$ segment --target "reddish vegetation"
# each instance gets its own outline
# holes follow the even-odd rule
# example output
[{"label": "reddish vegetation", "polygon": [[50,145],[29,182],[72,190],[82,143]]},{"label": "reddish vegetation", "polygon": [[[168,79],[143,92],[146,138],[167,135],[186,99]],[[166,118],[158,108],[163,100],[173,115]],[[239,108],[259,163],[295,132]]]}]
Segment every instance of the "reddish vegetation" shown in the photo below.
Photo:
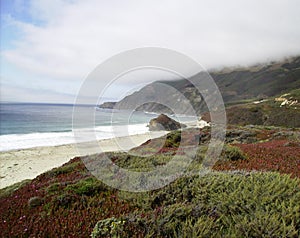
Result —
[{"label": "reddish vegetation", "polygon": [[[0,208],[1,212],[0,223],[1,237],[89,237],[96,221],[109,217],[125,214],[131,210],[129,205],[118,199],[117,195],[117,191],[112,190],[108,190],[100,193],[96,196],[80,196],[70,192],[65,194],[66,204],[64,206],[55,202],[56,197],[45,190],[50,184],[59,183],[59,190],[63,190],[67,184],[74,183],[80,179],[86,178],[90,176],[87,172],[83,164],[80,159],[74,159],[67,164],[79,162],[71,173],[66,173],[51,177],[51,174],[47,173],[40,176],[22,188],[14,192],[8,197],[0,198]],[[31,208],[28,204],[29,199],[36,196],[42,198],[42,205]],[[51,207],[47,207],[47,204],[51,204]],[[66,206],[70,209],[65,210]]]},{"label": "reddish vegetation", "polygon": [[[86,169],[80,158],[75,158],[61,168],[46,173],[41,175],[29,183],[8,196],[0,197],[0,208],[1,212],[0,223],[1,237],[89,237],[97,221],[107,218],[114,217],[119,217],[130,213],[137,209],[137,208],[118,198],[118,191],[101,185],[96,194],[88,194],[80,195],[66,189],[66,187],[88,178],[92,178],[90,174]],[[245,144],[234,144],[238,147],[245,153],[247,158],[243,160],[231,161],[219,161],[213,168],[217,170],[243,170],[278,171],[282,173],[290,174],[294,177],[300,177],[300,143],[291,141],[280,137],[275,137],[282,139],[259,143]],[[145,154],[150,153],[154,148],[158,148],[159,153],[164,154],[184,153],[184,150],[177,148],[182,136],[180,133],[176,132],[166,137],[166,140],[156,139],[149,141],[133,151]],[[203,131],[197,134],[192,130],[186,132],[183,136],[187,144],[194,143],[200,139],[200,143],[205,143],[209,138],[209,130]],[[276,130],[260,130],[256,135],[258,139],[271,139]],[[34,206],[29,206],[29,200],[36,197],[41,199],[41,204]],[[56,184],[58,186],[53,191],[49,188]],[[117,157],[111,160],[118,161]],[[72,168],[65,171],[64,168]]]},{"label": "reddish vegetation", "polygon": [[291,174],[294,177],[300,177],[300,144],[295,142],[291,142],[287,140],[276,140],[267,142],[252,144],[242,144],[234,145],[241,149],[246,154],[247,158],[246,160],[230,161],[219,161],[214,167],[214,169],[219,170],[250,170],[273,171],[277,171],[281,173]]}]

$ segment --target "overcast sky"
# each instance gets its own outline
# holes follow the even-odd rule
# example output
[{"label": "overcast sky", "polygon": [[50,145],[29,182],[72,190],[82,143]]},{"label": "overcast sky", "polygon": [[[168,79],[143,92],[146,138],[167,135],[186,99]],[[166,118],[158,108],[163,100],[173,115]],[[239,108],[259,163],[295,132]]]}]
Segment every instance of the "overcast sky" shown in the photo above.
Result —
[{"label": "overcast sky", "polygon": [[[105,0],[1,0],[1,101],[42,102],[50,102],[73,103],[80,86],[88,74],[98,65],[106,59],[125,50],[148,46],[163,47],[175,50],[185,54],[195,59],[207,69],[218,67],[237,65],[245,65],[277,59],[300,54],[300,0],[244,0],[225,0],[215,1],[183,0],[179,1],[169,0]],[[137,74],[127,78],[126,85],[115,85],[114,90],[110,90],[108,97],[115,98],[146,83],[142,80],[136,81],[141,75]],[[168,76],[154,73],[152,79]],[[106,85],[105,79],[101,79]]]}]

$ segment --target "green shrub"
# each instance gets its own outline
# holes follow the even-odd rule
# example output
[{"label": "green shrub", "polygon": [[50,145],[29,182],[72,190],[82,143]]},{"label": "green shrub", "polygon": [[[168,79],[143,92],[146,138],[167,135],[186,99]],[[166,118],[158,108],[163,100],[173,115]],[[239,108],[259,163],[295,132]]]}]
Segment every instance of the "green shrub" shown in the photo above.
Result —
[{"label": "green shrub", "polygon": [[43,202],[43,199],[41,197],[35,196],[33,197],[31,197],[28,201],[28,205],[31,209],[32,208],[40,206]]},{"label": "green shrub", "polygon": [[45,173],[45,175],[49,176],[50,177],[54,177],[62,174],[66,174],[70,173],[74,171],[78,165],[80,165],[81,162],[72,162],[74,163],[67,164],[57,168],[55,168]]},{"label": "green shrub", "polygon": [[195,221],[192,219],[188,219],[183,223],[182,224],[179,230],[174,230],[173,233],[175,238],[182,238],[201,237],[215,237],[215,235],[214,230],[219,229],[222,227],[218,227],[216,223],[215,223],[213,219],[205,217],[200,217]]},{"label": "green shrub", "polygon": [[123,229],[125,222],[126,221],[120,218],[116,218],[112,217],[113,218],[110,218],[98,221],[93,230],[91,236],[93,238],[108,237],[119,238],[124,237],[125,234]]},{"label": "green shrub", "polygon": [[169,148],[175,148],[179,147],[181,139],[181,131],[177,130],[179,131],[170,132],[172,133],[167,134],[166,139],[164,146],[164,147]]},{"label": "green shrub", "polygon": [[20,182],[13,184],[4,188],[0,189],[0,199],[1,197],[5,197],[9,196],[15,191],[25,186],[31,182],[31,180],[29,179],[25,179],[27,180],[24,180]]},{"label": "green shrub", "polygon": [[[136,171],[147,171],[152,170],[157,166],[165,165],[167,163],[172,159],[172,155],[166,154],[159,154],[152,156],[145,157],[143,156],[136,156],[130,155],[123,153],[114,153],[112,158],[118,158],[115,162],[118,166],[129,170]],[[110,157],[113,155],[109,155]]]},{"label": "green shrub", "polygon": [[52,183],[54,184],[50,184],[45,190],[48,194],[52,194],[58,192],[61,188],[62,187],[60,183]]},{"label": "green shrub", "polygon": [[86,195],[90,196],[95,194],[101,191],[107,191],[107,188],[101,181],[94,177],[89,177],[89,178],[82,180],[74,184],[68,185],[65,189],[66,191],[70,191],[73,192],[78,195]]},{"label": "green shrub", "polygon": [[[173,183],[160,190],[148,192],[143,194],[132,194],[130,201],[133,206],[139,207],[138,213],[143,215],[140,222],[135,224],[136,229],[140,231],[146,226],[147,230],[142,234],[133,233],[124,226],[123,231],[127,234],[135,234],[130,237],[229,237],[299,237],[300,233],[300,179],[292,179],[287,175],[281,175],[278,173],[228,173],[214,172],[201,177],[187,177],[179,179]],[[130,198],[129,193],[127,193],[127,198]],[[133,216],[137,216],[137,211]],[[135,195],[139,198],[134,199]],[[142,224],[140,228],[138,224]]]},{"label": "green shrub", "polygon": [[225,145],[223,150],[222,157],[223,159],[233,161],[241,160],[246,159],[246,157],[244,153],[239,148],[235,146]]}]

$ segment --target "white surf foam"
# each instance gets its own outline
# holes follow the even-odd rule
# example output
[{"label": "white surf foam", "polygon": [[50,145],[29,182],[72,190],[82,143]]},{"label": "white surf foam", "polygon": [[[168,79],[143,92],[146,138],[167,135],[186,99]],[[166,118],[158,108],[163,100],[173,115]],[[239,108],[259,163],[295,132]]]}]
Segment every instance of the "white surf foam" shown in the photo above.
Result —
[{"label": "white surf foam", "polygon": [[[18,134],[0,135],[0,151],[6,151],[20,149],[30,148],[42,146],[52,146],[68,144],[76,143],[73,132],[62,132],[40,133]],[[97,139],[99,140],[138,134],[142,134],[148,132],[147,124],[134,124],[136,125],[108,126],[101,126],[95,127],[95,134]],[[87,129],[81,129],[84,131]],[[89,129],[90,131],[93,129]]]}]

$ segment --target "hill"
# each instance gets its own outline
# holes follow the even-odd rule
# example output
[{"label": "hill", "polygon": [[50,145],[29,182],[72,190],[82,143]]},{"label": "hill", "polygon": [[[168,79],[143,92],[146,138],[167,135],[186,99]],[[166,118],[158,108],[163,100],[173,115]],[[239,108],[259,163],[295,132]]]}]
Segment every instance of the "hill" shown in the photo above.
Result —
[{"label": "hill", "polygon": [[[229,69],[210,72],[210,74],[215,81],[222,95],[226,105],[234,103],[244,102],[246,100],[253,99],[257,100],[285,93],[295,89],[300,88],[300,56],[279,62],[275,62],[244,68]],[[207,111],[206,105],[201,95],[189,81],[184,79],[173,81],[155,82],[148,85],[130,95],[113,105],[118,109],[132,109],[162,113],[173,113],[170,109],[163,105],[155,102],[163,101],[171,104],[178,100],[178,94],[171,91],[161,90],[162,83],[173,87],[186,97],[188,101],[192,104],[196,112],[200,115]],[[180,101],[177,105],[180,110],[184,112],[187,102]],[[141,104],[145,99],[152,102],[144,104]],[[201,73],[193,77],[201,77]]]},{"label": "hill", "polygon": [[[243,125],[253,125],[276,126],[280,126],[293,128],[300,127],[300,89],[296,89],[284,94],[279,95],[277,96],[255,101],[256,100],[249,100],[246,102],[241,102],[229,104],[226,108],[227,122],[228,124]],[[202,119],[209,122],[210,120],[210,113],[205,113],[202,117]]]}]

